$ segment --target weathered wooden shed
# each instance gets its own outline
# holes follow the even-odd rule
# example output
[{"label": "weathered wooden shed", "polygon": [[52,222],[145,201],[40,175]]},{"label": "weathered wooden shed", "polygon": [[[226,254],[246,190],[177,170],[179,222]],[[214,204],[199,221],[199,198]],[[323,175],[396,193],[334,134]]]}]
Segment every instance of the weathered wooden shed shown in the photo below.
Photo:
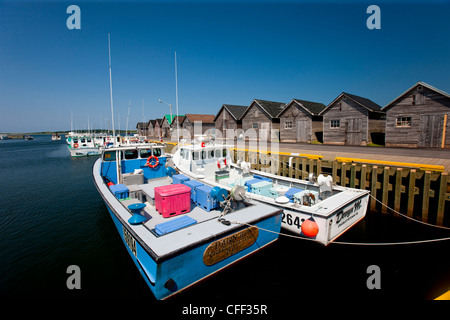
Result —
[{"label": "weathered wooden shed", "polygon": [[171,123],[172,130],[171,131],[171,136],[172,141],[176,141],[178,139],[177,134],[177,129],[180,129],[180,137],[182,137],[182,128],[181,124],[185,116],[183,115],[175,116],[177,115],[173,116],[173,119]]},{"label": "weathered wooden shed", "polygon": [[279,141],[280,118],[276,116],[283,110],[286,105],[286,103],[255,99],[246,110],[242,116],[242,129],[243,129],[245,138],[252,139],[256,139],[268,141]]},{"label": "weathered wooden shed", "polygon": [[224,104],[216,115],[214,119],[215,126],[216,130],[216,136],[218,136],[220,131],[221,136],[225,138],[227,137],[227,130],[231,130],[230,135],[235,135],[238,129],[242,129],[242,123],[241,118],[248,106]]},{"label": "weathered wooden shed", "polygon": [[148,133],[147,122],[138,122],[136,126],[138,136],[147,136]]},{"label": "weathered wooden shed", "polygon": [[163,119],[155,119],[154,130],[154,136],[157,138],[161,138],[161,124]]},{"label": "weathered wooden shed", "polygon": [[436,88],[426,83],[419,81],[383,108],[386,113],[386,146],[399,147],[421,147],[444,148],[450,148],[450,124],[448,118],[450,115],[450,94]]},{"label": "weathered wooden shed", "polygon": [[328,105],[325,109],[321,111],[319,115],[323,116],[323,143],[327,144],[348,145],[366,145],[371,143],[384,144],[385,117],[385,113],[381,110],[381,106],[369,99],[343,92]]},{"label": "weathered wooden shed", "polygon": [[154,137],[155,135],[154,136],[155,132],[154,129],[156,120],[149,120],[147,124],[148,132],[148,137]]},{"label": "weathered wooden shed", "polygon": [[172,120],[170,116],[171,115],[165,115],[162,120],[161,125],[161,137],[166,138],[170,138],[171,136],[171,125],[170,125]]},{"label": "weathered wooden shed", "polygon": [[[191,139],[193,139],[195,134],[204,134],[207,130],[215,128],[214,117],[216,116],[208,114],[186,114],[181,124],[182,129],[186,130],[189,134]],[[194,130],[196,125],[199,125],[200,130],[198,129]]]},{"label": "weathered wooden shed", "polygon": [[322,120],[322,116],[318,114],[327,107],[321,103],[297,99],[293,99],[277,116],[280,120],[280,142],[305,142],[309,143],[317,141],[322,142],[323,125]]}]

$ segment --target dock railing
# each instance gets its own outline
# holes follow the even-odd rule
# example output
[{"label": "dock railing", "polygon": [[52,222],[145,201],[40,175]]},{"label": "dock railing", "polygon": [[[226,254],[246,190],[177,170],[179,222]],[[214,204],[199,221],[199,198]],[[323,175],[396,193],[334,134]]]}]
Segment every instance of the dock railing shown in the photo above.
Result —
[{"label": "dock railing", "polygon": [[[369,205],[370,210],[396,214],[396,211],[418,220],[440,226],[450,226],[450,181],[447,174],[442,166],[359,159],[345,158],[338,157],[333,160],[323,160],[323,156],[317,155],[282,153],[272,154],[268,152],[258,152],[241,149],[234,149],[234,161],[243,160],[251,163],[252,169],[284,176],[306,180],[309,173],[313,172],[317,174],[331,175],[335,184],[346,187],[370,190],[372,196]],[[391,207],[394,211],[387,209]]]}]

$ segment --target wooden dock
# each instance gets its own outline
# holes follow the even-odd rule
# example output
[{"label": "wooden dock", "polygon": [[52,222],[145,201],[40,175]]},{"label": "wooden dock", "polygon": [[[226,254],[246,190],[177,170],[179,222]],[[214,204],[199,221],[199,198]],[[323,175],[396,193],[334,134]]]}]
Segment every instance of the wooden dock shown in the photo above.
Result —
[{"label": "wooden dock", "polygon": [[280,152],[276,154],[257,152],[256,150],[234,149],[234,161],[243,160],[250,162],[255,169],[293,178],[306,179],[309,173],[332,175],[334,182],[341,186],[370,190],[375,199],[371,198],[370,205],[370,211],[380,211],[384,213],[394,213],[391,209],[421,221],[442,226],[450,226],[450,180],[443,166],[435,165],[394,162],[383,160],[367,160],[356,158],[343,158],[337,157],[332,160],[324,160],[321,155],[305,154],[292,155],[286,152]]}]

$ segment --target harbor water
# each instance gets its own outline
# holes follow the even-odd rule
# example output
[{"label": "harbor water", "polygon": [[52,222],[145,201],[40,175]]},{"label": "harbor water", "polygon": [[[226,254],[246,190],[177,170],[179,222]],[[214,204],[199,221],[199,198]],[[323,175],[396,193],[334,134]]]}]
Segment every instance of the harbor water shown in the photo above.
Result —
[{"label": "harbor water", "polygon": [[[63,136],[62,141],[52,141],[50,135],[36,135],[34,140],[0,140],[0,294],[3,298],[26,299],[141,299],[152,303],[156,302],[129,256],[117,232],[105,206],[93,183],[92,166],[97,157],[71,158]],[[450,289],[450,241],[395,245],[364,245],[332,244],[327,247],[304,240],[282,236],[274,244],[174,297],[171,301],[188,304],[192,301],[263,303],[323,299],[337,301],[351,299],[433,299]],[[450,230],[441,230],[396,217],[371,212],[351,230],[338,239],[339,242],[376,243],[415,241],[450,237]],[[81,289],[68,289],[67,282],[69,276],[68,267],[74,265],[80,268]],[[372,275],[370,266],[378,266],[380,289],[367,287]]]}]

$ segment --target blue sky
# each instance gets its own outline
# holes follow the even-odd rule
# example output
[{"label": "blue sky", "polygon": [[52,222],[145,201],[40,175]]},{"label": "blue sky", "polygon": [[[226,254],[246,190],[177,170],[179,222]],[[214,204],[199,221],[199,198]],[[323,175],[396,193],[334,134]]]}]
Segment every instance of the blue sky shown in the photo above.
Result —
[{"label": "blue sky", "polygon": [[[122,1],[34,2],[0,1],[0,132],[23,132],[69,130],[72,112],[74,128],[85,129],[90,118],[90,125],[106,127],[111,116],[110,107],[107,32],[111,33],[112,72],[115,126],[125,129],[129,102],[131,98],[129,128],[135,128],[137,122],[143,119],[143,99],[145,121],[169,114],[169,107],[158,102],[159,98],[175,106],[175,86],[174,53],[176,49],[178,64],[179,113],[203,113],[216,114],[222,104],[249,105],[254,98],[285,102],[295,98],[328,104],[343,91],[366,97],[384,106],[419,80],[450,93],[450,1],[427,2],[413,1],[382,2],[346,1],[301,2],[292,0],[283,2],[259,1],[230,2],[212,1],[136,1],[132,3]],[[367,7],[371,4],[379,4],[381,11],[381,30],[370,30],[366,27]],[[73,3],[81,8],[81,30],[68,30],[66,8]]]}]

